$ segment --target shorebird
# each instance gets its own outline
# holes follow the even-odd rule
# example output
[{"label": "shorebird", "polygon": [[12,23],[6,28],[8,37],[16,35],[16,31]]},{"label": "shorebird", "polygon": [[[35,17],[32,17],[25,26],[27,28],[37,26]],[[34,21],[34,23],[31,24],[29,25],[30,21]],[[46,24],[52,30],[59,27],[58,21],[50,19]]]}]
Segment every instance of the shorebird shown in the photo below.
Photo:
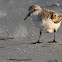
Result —
[{"label": "shorebird", "polygon": [[28,15],[23,19],[25,20],[30,16],[31,16],[35,25],[40,29],[40,33],[39,38],[37,42],[34,43],[36,44],[37,43],[41,43],[39,40],[43,31],[50,33],[54,32],[54,37],[53,41],[47,42],[50,43],[57,43],[57,41],[55,39],[55,34],[59,27],[60,27],[61,19],[62,21],[62,16],[55,12],[55,11],[43,8],[42,8],[38,5],[33,5],[28,8],[29,12]]}]

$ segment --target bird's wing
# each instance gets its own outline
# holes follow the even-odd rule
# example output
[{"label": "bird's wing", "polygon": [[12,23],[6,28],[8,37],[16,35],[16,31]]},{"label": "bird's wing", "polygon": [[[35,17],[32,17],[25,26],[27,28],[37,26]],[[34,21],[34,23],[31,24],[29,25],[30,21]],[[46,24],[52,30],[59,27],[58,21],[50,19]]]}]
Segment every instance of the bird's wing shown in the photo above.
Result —
[{"label": "bird's wing", "polygon": [[59,23],[62,19],[62,16],[61,16],[55,12],[51,10],[47,9],[43,9],[41,13],[42,19],[44,19],[48,18],[53,19],[51,20],[55,23]]},{"label": "bird's wing", "polygon": [[56,12],[52,12],[51,14],[51,18],[54,23],[59,23],[62,19],[62,17],[58,14]]}]

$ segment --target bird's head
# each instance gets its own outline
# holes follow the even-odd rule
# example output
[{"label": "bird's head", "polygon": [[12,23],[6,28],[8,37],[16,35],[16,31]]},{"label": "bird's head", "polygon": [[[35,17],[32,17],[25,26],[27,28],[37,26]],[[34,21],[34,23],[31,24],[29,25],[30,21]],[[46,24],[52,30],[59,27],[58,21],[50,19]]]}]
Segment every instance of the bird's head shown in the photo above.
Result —
[{"label": "bird's head", "polygon": [[36,15],[40,13],[41,9],[40,6],[37,5],[33,5],[28,8],[29,12],[28,15],[23,19],[26,20],[29,16],[33,15]]}]

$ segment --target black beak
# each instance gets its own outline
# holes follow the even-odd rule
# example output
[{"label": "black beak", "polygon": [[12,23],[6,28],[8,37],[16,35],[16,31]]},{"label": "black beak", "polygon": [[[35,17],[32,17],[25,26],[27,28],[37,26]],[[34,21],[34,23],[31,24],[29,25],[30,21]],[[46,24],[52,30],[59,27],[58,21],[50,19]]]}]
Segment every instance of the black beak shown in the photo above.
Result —
[{"label": "black beak", "polygon": [[26,20],[31,14],[30,13],[23,19]]}]

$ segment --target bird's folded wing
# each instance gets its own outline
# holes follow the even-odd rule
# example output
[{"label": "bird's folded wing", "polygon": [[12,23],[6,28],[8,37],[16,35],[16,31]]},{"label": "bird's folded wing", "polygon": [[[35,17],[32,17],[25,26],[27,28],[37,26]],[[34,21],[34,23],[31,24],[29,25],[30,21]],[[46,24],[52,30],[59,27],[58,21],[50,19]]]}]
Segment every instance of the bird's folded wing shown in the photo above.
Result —
[{"label": "bird's folded wing", "polygon": [[42,19],[44,19],[48,18],[53,19],[51,20],[55,23],[59,23],[62,19],[62,16],[61,16],[55,12],[51,10],[47,9],[43,9],[41,13]]},{"label": "bird's folded wing", "polygon": [[60,15],[56,13],[52,13],[51,16],[51,18],[54,23],[58,23],[62,20],[62,16],[60,16]]}]

